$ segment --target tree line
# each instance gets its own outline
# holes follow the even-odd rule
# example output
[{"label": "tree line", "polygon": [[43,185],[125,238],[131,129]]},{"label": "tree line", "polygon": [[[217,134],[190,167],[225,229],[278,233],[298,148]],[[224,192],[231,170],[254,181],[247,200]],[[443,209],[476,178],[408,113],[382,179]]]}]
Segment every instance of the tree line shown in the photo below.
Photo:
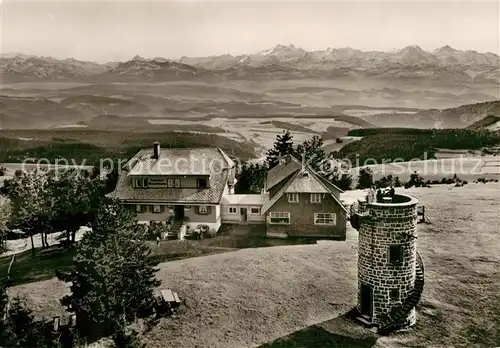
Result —
[{"label": "tree line", "polygon": [[[56,271],[58,279],[71,284],[69,295],[61,299],[61,303],[69,313],[76,315],[76,325],[70,329],[69,334],[63,337],[54,333],[33,315],[27,303],[21,298],[7,299],[7,289],[10,284],[5,278],[0,277],[0,340],[3,347],[79,347],[104,337],[111,337],[116,347],[143,347],[140,334],[129,329],[131,323],[142,319],[146,324],[146,329],[152,328],[159,316],[154,290],[160,284],[156,277],[155,262],[146,243],[148,230],[135,222],[134,213],[119,203],[105,198],[106,188],[105,181],[94,173],[76,175],[70,171],[58,175],[39,172],[21,173],[7,183],[1,191],[10,198],[0,211],[0,229],[21,228],[32,237],[36,234],[41,234],[42,243],[47,247],[46,234],[56,230],[68,231],[67,238],[76,250],[70,270],[66,272]],[[82,224],[91,227],[79,242],[73,245],[75,232]]]},{"label": "tree line", "polygon": [[349,136],[362,136],[363,138],[348,144],[335,154],[335,157],[342,158],[349,158],[354,164],[358,158],[361,165],[367,160],[387,161],[397,159],[407,161],[414,159],[424,159],[426,154],[427,159],[435,158],[436,149],[442,148],[449,149],[478,149],[489,146],[495,145],[500,143],[500,132],[492,132],[485,130],[453,129],[423,129],[401,128],[377,128],[375,129],[356,129],[349,132]]},{"label": "tree line", "polygon": [[[0,193],[7,198],[7,203],[0,207],[0,226],[5,233],[9,230],[17,230],[30,238],[32,253],[35,254],[34,236],[39,235],[43,248],[48,247],[47,235],[56,232],[65,232],[68,246],[74,242],[76,233],[82,226],[89,226],[105,196],[110,189],[106,180],[102,179],[97,171],[90,171],[72,169],[59,171],[55,170],[49,171],[38,170],[27,172],[17,171],[13,178],[4,182],[4,186],[0,189]],[[9,211],[9,214],[1,213],[5,210]]]}]

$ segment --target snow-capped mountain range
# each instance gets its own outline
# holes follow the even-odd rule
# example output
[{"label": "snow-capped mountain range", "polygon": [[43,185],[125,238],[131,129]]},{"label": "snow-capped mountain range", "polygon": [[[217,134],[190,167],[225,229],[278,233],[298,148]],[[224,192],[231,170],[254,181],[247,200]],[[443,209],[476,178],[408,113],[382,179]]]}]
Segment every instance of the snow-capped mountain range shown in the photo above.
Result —
[{"label": "snow-capped mountain range", "polygon": [[72,58],[61,60],[49,57],[41,57],[18,54],[3,54],[0,60],[0,73],[4,83],[38,80],[55,80],[59,81],[88,80],[102,82],[147,80],[164,81],[174,80],[213,79],[309,78],[333,78],[355,76],[363,76],[373,78],[424,79],[447,83],[473,82],[498,84],[500,80],[500,57],[493,53],[481,53],[474,51],[459,51],[447,45],[431,52],[425,51],[418,46],[409,46],[395,52],[366,51],[350,48],[329,48],[325,50],[311,51],[292,45],[278,45],[273,48],[253,54],[235,55],[228,54],[205,57],[185,57],[175,60],[160,57],[148,58],[137,56],[126,62],[114,62],[103,64],[81,61]]},{"label": "snow-capped mountain range", "polygon": [[293,45],[277,45],[276,47],[254,54],[233,56],[228,54],[216,56],[196,58],[182,57],[179,62],[209,69],[224,69],[232,66],[245,65],[255,67],[280,63],[299,68],[311,68],[315,67],[326,68],[330,66],[351,66],[370,67],[388,64],[424,64],[447,65],[463,65],[472,66],[477,65],[498,66],[500,62],[500,57],[493,53],[479,53],[475,51],[461,51],[445,46],[432,52],[425,51],[418,46],[409,46],[395,52],[363,51],[351,48],[329,48],[325,50],[313,51],[307,51]]}]

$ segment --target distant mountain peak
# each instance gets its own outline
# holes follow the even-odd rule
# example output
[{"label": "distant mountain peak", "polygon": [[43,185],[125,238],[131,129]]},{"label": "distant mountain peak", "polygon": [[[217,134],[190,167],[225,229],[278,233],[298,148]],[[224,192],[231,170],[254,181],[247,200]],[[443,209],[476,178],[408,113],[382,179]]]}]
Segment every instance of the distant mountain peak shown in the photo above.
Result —
[{"label": "distant mountain peak", "polygon": [[402,49],[401,52],[425,52],[420,46],[416,45],[411,45]]},{"label": "distant mountain peak", "polygon": [[279,44],[274,48],[279,49],[294,49],[296,48],[295,45],[292,44],[286,45]]},{"label": "distant mountain peak", "polygon": [[145,61],[147,60],[139,55],[137,55],[133,57],[131,61]]},{"label": "distant mountain peak", "polygon": [[158,63],[164,63],[169,61],[169,60],[163,57],[155,57],[150,60]]},{"label": "distant mountain peak", "polygon": [[446,45],[436,50],[437,53],[454,53],[459,51],[455,49],[448,45]]}]

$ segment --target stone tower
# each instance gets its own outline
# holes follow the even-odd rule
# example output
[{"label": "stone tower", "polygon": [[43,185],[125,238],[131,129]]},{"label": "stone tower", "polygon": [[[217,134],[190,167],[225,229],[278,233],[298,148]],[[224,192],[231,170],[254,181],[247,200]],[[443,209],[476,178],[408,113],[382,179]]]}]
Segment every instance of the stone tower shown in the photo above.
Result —
[{"label": "stone tower", "polygon": [[351,223],[359,230],[358,269],[358,304],[357,309],[360,314],[360,320],[374,326],[378,326],[379,333],[387,333],[393,330],[413,325],[416,321],[415,306],[419,301],[422,293],[424,280],[423,265],[417,252],[417,207],[418,201],[414,198],[404,195],[395,195],[391,197],[385,197],[382,202],[359,202],[358,208],[355,213],[351,215]]}]

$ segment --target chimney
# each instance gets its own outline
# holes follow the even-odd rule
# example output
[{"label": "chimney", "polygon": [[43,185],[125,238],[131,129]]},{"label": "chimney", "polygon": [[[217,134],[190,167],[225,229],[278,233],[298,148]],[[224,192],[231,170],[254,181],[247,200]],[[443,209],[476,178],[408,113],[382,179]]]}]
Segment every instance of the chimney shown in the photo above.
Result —
[{"label": "chimney", "polygon": [[160,144],[159,142],[155,142],[153,146],[153,154],[152,158],[158,160],[160,156],[161,149]]},{"label": "chimney", "polygon": [[301,171],[302,175],[304,176],[308,176],[308,172],[306,170],[305,152],[305,151],[305,148],[302,154]]}]

